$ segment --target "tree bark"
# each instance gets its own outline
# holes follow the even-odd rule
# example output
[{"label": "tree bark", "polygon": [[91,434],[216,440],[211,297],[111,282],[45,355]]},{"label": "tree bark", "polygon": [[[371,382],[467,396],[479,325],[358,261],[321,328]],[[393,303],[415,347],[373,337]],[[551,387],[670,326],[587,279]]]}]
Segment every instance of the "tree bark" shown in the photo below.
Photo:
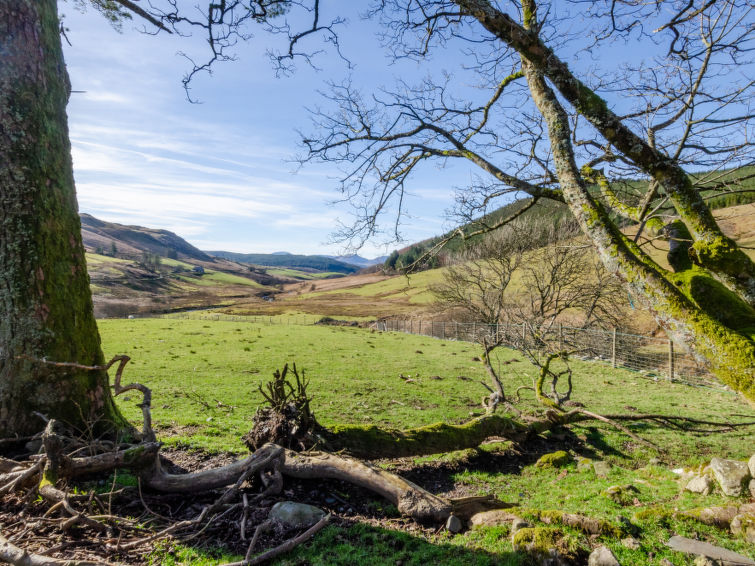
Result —
[{"label": "tree bark", "polygon": [[108,425],[125,425],[111,398],[106,371],[51,366],[40,360],[96,365],[104,363],[99,336],[95,322],[75,194],[66,110],[70,87],[62,53],[56,2],[52,0],[22,0],[0,3],[0,191],[0,437],[33,434],[45,427],[35,411],[85,430],[92,425],[101,431]]},{"label": "tree bark", "polygon": [[[606,212],[590,194],[577,168],[571,144],[568,118],[555,95],[546,82],[542,72],[529,60],[522,55],[523,66],[534,101],[547,123],[558,178],[566,200],[585,234],[589,236],[606,267],[625,280],[635,296],[642,298],[657,320],[675,341],[684,345],[696,354],[710,362],[717,377],[745,396],[751,403],[755,403],[755,342],[709,314],[700,302],[696,303],[682,291],[690,292],[696,278],[707,279],[704,273],[694,274],[685,285],[686,278],[680,279],[678,285],[674,285],[672,275],[661,268],[611,223]],[[742,301],[738,309],[745,312],[749,306]],[[711,294],[717,291],[713,288],[708,288]]]},{"label": "tree bark", "polygon": [[[672,202],[676,211],[695,239],[693,246],[697,261],[752,307],[755,307],[755,263],[728,237],[721,230],[700,193],[694,189],[688,176],[678,162],[660,152],[626,126],[616,114],[609,109],[606,102],[572,73],[567,66],[540,38],[526,23],[524,27],[496,8],[487,0],[455,0],[460,8],[473,17],[492,34],[524,57],[540,72],[551,81],[560,94],[581,113],[607,141],[660,184]],[[536,13],[536,2],[528,2],[524,15]]]}]

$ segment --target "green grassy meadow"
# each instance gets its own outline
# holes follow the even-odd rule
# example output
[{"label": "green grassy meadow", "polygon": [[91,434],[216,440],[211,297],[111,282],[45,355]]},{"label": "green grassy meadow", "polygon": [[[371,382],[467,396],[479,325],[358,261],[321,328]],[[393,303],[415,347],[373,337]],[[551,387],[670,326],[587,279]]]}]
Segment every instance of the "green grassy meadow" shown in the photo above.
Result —
[{"label": "green grassy meadow", "polygon": [[[480,400],[487,392],[479,382],[487,377],[474,344],[358,328],[162,318],[99,321],[105,356],[125,353],[133,358],[124,375],[124,383],[134,380],[153,388],[153,421],[161,441],[208,451],[246,452],[240,438],[251,426],[251,417],[262,399],[256,388],[285,363],[296,363],[309,379],[313,410],[321,424],[374,423],[403,429],[439,421],[460,422],[481,413]],[[440,493],[491,494],[520,507],[525,518],[531,509],[560,509],[604,519],[615,524],[623,517],[642,530],[640,549],[631,551],[609,537],[590,540],[567,526],[561,530],[582,549],[601,542],[612,548],[622,564],[655,565],[664,557],[676,565],[693,564],[690,558],[666,549],[662,543],[675,533],[701,538],[752,555],[754,550],[724,531],[670,515],[674,511],[727,503],[723,495],[702,496],[681,492],[671,468],[700,466],[715,456],[745,459],[753,453],[753,428],[723,434],[685,433],[642,422],[629,426],[634,432],[667,448],[660,455],[604,424],[589,422],[547,436],[530,447],[515,447],[504,441],[450,454],[379,463],[400,473],[442,470],[450,485],[427,488]],[[375,504],[390,518],[379,527],[343,519],[276,564],[468,564],[528,564],[526,556],[513,551],[507,526],[477,528],[458,535],[414,527],[377,498]],[[685,386],[594,363],[574,361],[574,400],[599,413],[661,413],[703,418],[755,415],[738,397],[726,391]],[[531,385],[536,370],[517,352],[501,349],[496,360],[510,396],[520,386]],[[152,558],[155,564],[218,564],[217,552],[180,546],[158,547]],[[576,460],[562,470],[535,468],[534,463],[543,452],[566,449]],[[631,484],[636,490],[632,503],[620,505],[601,494],[609,486]],[[608,461],[614,467],[605,479],[576,466],[577,458]],[[139,396],[129,393],[117,403],[132,422],[140,421]],[[532,413],[540,410],[526,390],[518,407]],[[662,464],[648,465],[651,457],[660,457]],[[398,374],[414,379],[406,383]]]}]

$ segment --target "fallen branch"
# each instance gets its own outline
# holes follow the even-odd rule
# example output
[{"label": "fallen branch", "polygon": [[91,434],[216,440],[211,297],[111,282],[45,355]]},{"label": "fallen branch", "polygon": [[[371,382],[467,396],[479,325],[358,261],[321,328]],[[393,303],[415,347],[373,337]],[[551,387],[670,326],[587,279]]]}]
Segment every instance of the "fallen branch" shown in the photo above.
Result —
[{"label": "fallen branch", "polygon": [[83,560],[56,559],[41,555],[31,553],[14,545],[0,533],[0,562],[4,562],[17,566],[109,566],[106,562]]},{"label": "fallen branch", "polygon": [[393,503],[401,513],[420,521],[444,522],[452,511],[452,503],[428,492],[415,484],[396,475],[355,459],[338,456],[325,452],[299,453],[288,450],[281,471],[284,475],[301,479],[335,479],[342,480],[367,489],[379,494]]},{"label": "fallen branch", "polygon": [[226,564],[225,566],[251,566],[263,563],[289,551],[312,537],[326,526],[329,521],[331,516],[328,514],[302,534],[289,540],[282,544],[251,559],[244,559],[243,561]]}]

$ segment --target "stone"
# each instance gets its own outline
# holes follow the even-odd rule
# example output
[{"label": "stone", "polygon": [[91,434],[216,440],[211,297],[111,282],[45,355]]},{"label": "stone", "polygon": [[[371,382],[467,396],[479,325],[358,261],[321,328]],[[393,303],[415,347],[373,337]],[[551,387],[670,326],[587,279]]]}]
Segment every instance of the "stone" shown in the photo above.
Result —
[{"label": "stone", "polygon": [[747,463],[735,460],[712,458],[710,465],[711,469],[723,492],[728,496],[737,497],[742,494],[743,486],[750,476],[750,472]]},{"label": "stone", "polygon": [[742,538],[749,543],[755,543],[755,514],[744,513],[746,514],[737,514],[732,520],[730,524],[730,529],[732,533]]},{"label": "stone", "polygon": [[753,454],[748,461],[748,467],[750,474],[751,478],[755,478],[755,454]]},{"label": "stone", "polygon": [[446,522],[446,529],[450,532],[455,534],[460,532],[463,528],[462,521],[458,517],[454,515],[450,515]]},{"label": "stone", "polygon": [[593,469],[593,463],[590,459],[582,457],[577,460],[577,471],[585,471]]},{"label": "stone", "polygon": [[698,556],[694,562],[694,566],[722,566],[722,563],[720,561],[712,559],[706,556]]},{"label": "stone", "polygon": [[[701,522],[705,524],[722,528],[728,528],[731,521],[739,512],[737,507],[730,506],[724,507],[717,506],[702,509],[696,518]],[[688,513],[689,514],[694,517],[694,514]]]},{"label": "stone", "polygon": [[634,486],[630,484],[623,486],[615,485],[609,487],[601,493],[601,494],[618,504],[624,506],[631,504],[639,490]]},{"label": "stone", "polygon": [[750,494],[753,499],[755,499],[755,478],[754,478],[749,481],[748,487]]},{"label": "stone", "polygon": [[557,451],[557,452],[546,454],[539,458],[535,465],[536,467],[545,468],[560,468],[569,464],[572,460],[571,456],[565,451]]},{"label": "stone", "polygon": [[273,520],[289,528],[308,528],[316,523],[326,515],[325,511],[314,506],[290,501],[283,501],[275,504],[270,511],[268,518]]},{"label": "stone", "polygon": [[607,477],[610,472],[611,468],[610,463],[603,461],[594,461],[593,464],[593,470],[597,476],[603,478]]},{"label": "stone", "polygon": [[687,483],[684,489],[687,491],[694,493],[698,493],[706,496],[710,494],[714,485],[713,481],[707,476],[696,475],[691,479]]},{"label": "stone", "polygon": [[493,510],[477,513],[470,518],[469,523],[470,528],[485,526],[498,526],[512,522],[520,518],[516,515],[503,509]]},{"label": "stone", "polygon": [[660,466],[662,465],[662,461],[658,458],[657,457],[653,457],[649,459],[648,464],[648,465],[655,466]]},{"label": "stone", "polygon": [[588,566],[620,566],[620,564],[610,549],[605,546],[601,546],[592,551],[588,559]]},{"label": "stone", "polygon": [[689,554],[701,555],[716,560],[731,562],[743,566],[755,566],[755,561],[747,557],[724,548],[713,545],[705,542],[674,535],[665,545],[676,551]]},{"label": "stone", "polygon": [[637,550],[640,548],[641,544],[639,540],[633,537],[628,537],[621,540],[622,546],[631,550]]},{"label": "stone", "polygon": [[511,527],[511,534],[513,535],[518,531],[522,529],[531,527],[530,523],[518,517],[513,520]]}]

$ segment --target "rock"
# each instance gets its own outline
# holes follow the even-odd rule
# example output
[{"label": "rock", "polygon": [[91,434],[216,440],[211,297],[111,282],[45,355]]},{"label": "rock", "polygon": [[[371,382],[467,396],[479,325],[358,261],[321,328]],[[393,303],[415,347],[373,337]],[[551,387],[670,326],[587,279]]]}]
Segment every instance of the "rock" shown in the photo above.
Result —
[{"label": "rock", "polygon": [[714,560],[706,556],[698,556],[694,562],[694,566],[722,566],[721,562],[717,560]]},{"label": "rock", "polygon": [[477,513],[470,518],[469,523],[470,528],[485,526],[498,526],[512,522],[520,518],[518,516],[502,509]]},{"label": "rock", "polygon": [[623,486],[614,485],[609,487],[601,494],[618,504],[623,506],[631,504],[633,502],[636,494],[640,491],[634,486],[630,484]]},{"label": "rock", "polygon": [[606,478],[610,472],[611,468],[610,463],[603,461],[597,461],[593,462],[593,470],[597,476],[602,478]]},{"label": "rock", "polygon": [[737,508],[732,506],[722,507],[716,506],[718,507],[711,507],[700,510],[698,515],[694,512],[688,512],[687,514],[697,519],[704,524],[715,526],[722,528],[728,528],[731,521],[739,512]]},{"label": "rock", "polygon": [[590,555],[588,561],[588,566],[620,566],[620,564],[610,549],[604,546],[599,546]]},{"label": "rock", "polygon": [[750,474],[751,478],[755,478],[755,454],[753,454],[748,461],[748,467]]},{"label": "rock", "polygon": [[749,481],[748,487],[750,494],[753,499],[755,499],[755,478],[754,478]]},{"label": "rock", "polygon": [[511,534],[513,535],[518,531],[525,528],[529,528],[532,526],[528,522],[518,517],[513,520],[511,528]]},{"label": "rock", "polygon": [[639,540],[633,537],[628,537],[621,540],[622,546],[631,550],[638,550],[641,545]]},{"label": "rock", "polygon": [[593,463],[590,459],[586,458],[579,458],[577,461],[577,470],[580,471],[593,470]]},{"label": "rock", "polygon": [[657,457],[653,457],[649,459],[648,464],[649,465],[656,466],[660,466],[662,465],[662,461],[658,458]]},{"label": "rock", "polygon": [[707,476],[696,475],[687,483],[684,489],[687,491],[695,493],[699,493],[706,496],[710,494],[713,488],[713,481]]},{"label": "rock", "polygon": [[569,464],[572,460],[571,456],[566,451],[557,451],[557,452],[546,454],[540,457],[534,466],[541,468],[560,468]]},{"label": "rock", "polygon": [[461,521],[458,517],[454,515],[450,515],[446,523],[446,528],[449,532],[454,533],[458,533],[462,530],[463,526]]},{"label": "rock", "polygon": [[565,566],[571,563],[568,557],[561,556],[557,549],[566,546],[564,539],[564,533],[557,529],[550,529],[538,527],[534,528],[526,527],[520,529],[512,535],[512,545],[515,551],[525,552],[535,559],[537,564],[544,566]]},{"label": "rock", "polygon": [[660,562],[660,566],[674,566],[674,564],[667,559],[666,558],[662,558]]},{"label": "rock", "polygon": [[665,544],[669,547],[676,551],[689,554],[693,554],[705,556],[712,559],[730,562],[743,566],[755,566],[755,561],[743,555],[731,551],[727,549],[704,542],[679,536],[674,536]]},{"label": "rock", "polygon": [[745,539],[746,542],[751,543],[755,543],[755,514],[737,514],[732,520],[730,524],[730,529],[732,533]]},{"label": "rock", "polygon": [[289,501],[277,502],[272,508],[269,514],[269,518],[276,521],[289,528],[307,528],[315,524],[327,514],[324,511],[315,506]]},{"label": "rock", "polygon": [[727,496],[736,497],[740,496],[744,485],[750,476],[750,471],[747,463],[741,461],[713,458],[710,464],[712,471],[722,490]]}]

